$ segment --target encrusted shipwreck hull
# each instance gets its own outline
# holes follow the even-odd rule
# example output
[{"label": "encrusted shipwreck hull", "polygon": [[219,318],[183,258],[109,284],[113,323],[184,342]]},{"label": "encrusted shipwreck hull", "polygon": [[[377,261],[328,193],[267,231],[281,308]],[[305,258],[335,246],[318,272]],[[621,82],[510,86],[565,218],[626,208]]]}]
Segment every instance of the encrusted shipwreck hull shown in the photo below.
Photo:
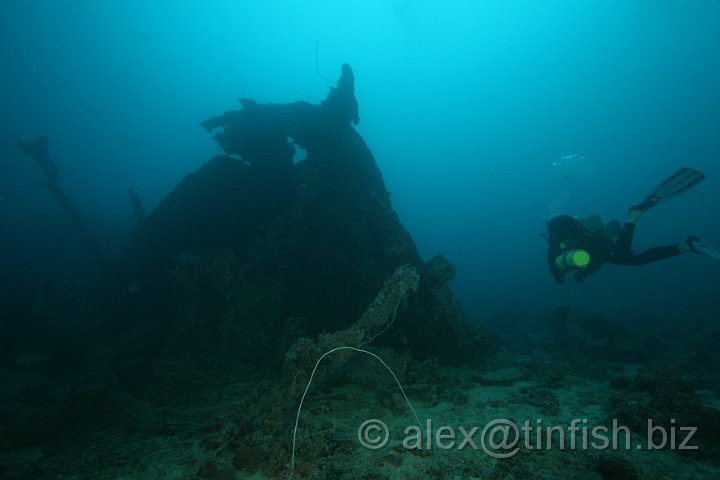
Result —
[{"label": "encrusted shipwreck hull", "polygon": [[[202,123],[228,154],[215,157],[197,171],[187,176],[140,225],[134,256],[140,260],[133,275],[155,285],[172,285],[175,318],[169,323],[155,365],[193,356],[204,357],[212,350],[213,361],[246,360],[261,362],[280,361],[297,338],[341,330],[359,320],[387,280],[400,265],[414,266],[420,275],[419,288],[397,307],[389,329],[373,340],[374,344],[406,348],[418,357],[436,356],[449,362],[467,362],[487,354],[488,336],[468,324],[446,285],[455,271],[440,255],[426,264],[420,259],[411,235],[401,226],[380,172],[367,145],[351,124],[359,122],[352,70],[345,64],[339,81],[322,103],[259,104],[249,99],[241,100],[242,110],[227,112]],[[306,158],[294,164],[293,159],[297,146],[306,151]]]}]

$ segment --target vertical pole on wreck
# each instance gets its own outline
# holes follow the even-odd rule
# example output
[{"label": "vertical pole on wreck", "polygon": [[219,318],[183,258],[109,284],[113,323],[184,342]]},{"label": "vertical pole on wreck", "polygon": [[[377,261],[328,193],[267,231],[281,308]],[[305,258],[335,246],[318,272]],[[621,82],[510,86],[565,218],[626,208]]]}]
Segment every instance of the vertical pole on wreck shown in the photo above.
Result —
[{"label": "vertical pole on wreck", "polygon": [[43,171],[46,177],[46,181],[44,185],[51,193],[58,204],[68,216],[76,229],[81,235],[94,259],[100,268],[104,271],[106,266],[100,245],[88,229],[67,193],[61,187],[58,181],[58,170],[50,158],[48,149],[49,139],[46,137],[36,137],[32,139],[20,139],[16,144],[18,149],[35,160],[38,165]]}]

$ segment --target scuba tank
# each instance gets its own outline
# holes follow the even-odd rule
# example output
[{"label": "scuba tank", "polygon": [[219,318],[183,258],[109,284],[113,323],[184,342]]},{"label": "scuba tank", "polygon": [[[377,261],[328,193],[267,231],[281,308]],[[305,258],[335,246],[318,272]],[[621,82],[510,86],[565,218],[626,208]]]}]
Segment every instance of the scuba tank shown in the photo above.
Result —
[{"label": "scuba tank", "polygon": [[604,232],[609,238],[614,238],[618,236],[622,230],[622,224],[617,220],[613,220],[606,221],[603,226]]},{"label": "scuba tank", "polygon": [[596,214],[592,214],[584,217],[576,217],[586,231],[590,233],[602,233],[611,238],[617,237],[622,229],[622,226],[620,222],[616,220],[611,220],[604,222],[600,216]]}]

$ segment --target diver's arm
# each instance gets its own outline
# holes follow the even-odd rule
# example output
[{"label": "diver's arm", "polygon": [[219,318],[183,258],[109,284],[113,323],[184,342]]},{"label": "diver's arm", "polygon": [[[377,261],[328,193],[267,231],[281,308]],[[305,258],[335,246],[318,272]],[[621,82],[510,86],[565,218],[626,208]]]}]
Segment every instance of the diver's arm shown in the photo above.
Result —
[{"label": "diver's arm", "polygon": [[548,253],[547,257],[550,273],[558,284],[565,284],[564,273],[557,267],[555,259],[562,251],[558,248],[551,245],[548,249]]},{"label": "diver's arm", "polygon": [[598,263],[593,262],[586,267],[575,272],[573,276],[576,283],[580,283],[584,281],[586,277],[593,274],[599,270],[603,263],[598,262]]}]

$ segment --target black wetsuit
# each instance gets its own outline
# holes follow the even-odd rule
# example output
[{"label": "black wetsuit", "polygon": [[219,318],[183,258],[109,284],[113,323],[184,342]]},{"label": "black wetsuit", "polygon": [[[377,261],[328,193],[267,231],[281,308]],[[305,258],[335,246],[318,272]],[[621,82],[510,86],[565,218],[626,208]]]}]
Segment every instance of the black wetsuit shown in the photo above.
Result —
[{"label": "black wetsuit", "polygon": [[[623,226],[622,231],[614,241],[603,232],[589,232],[584,229],[579,221],[573,217],[563,215],[554,218],[548,222],[548,237],[549,245],[547,259],[551,274],[558,283],[564,283],[564,275],[572,270],[575,282],[582,282],[584,278],[598,270],[603,264],[608,263],[623,265],[643,265],[668,258],[680,254],[677,244],[673,245],[653,247],[642,252],[636,253],[632,251],[632,243],[635,230],[635,224],[627,223]],[[556,263],[556,258],[565,252],[576,249],[585,250],[590,256],[590,262],[585,268],[561,270]]]},{"label": "black wetsuit", "polygon": [[608,263],[623,265],[642,265],[666,259],[680,254],[678,244],[653,247],[639,253],[632,252],[631,248],[636,225],[632,223],[625,223],[619,235],[614,243],[615,247],[613,254],[605,261]]}]

